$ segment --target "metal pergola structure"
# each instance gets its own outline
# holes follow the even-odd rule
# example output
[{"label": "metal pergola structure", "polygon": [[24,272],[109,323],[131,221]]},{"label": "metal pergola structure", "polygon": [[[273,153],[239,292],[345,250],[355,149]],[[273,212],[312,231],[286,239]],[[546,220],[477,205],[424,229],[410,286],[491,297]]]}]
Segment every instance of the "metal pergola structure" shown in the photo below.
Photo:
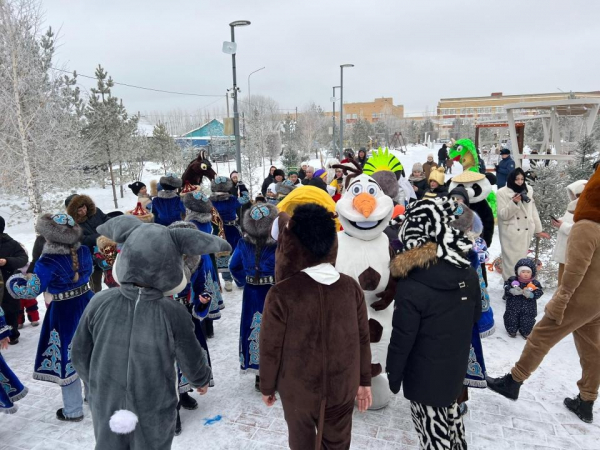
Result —
[{"label": "metal pergola structure", "polygon": [[[573,155],[563,154],[559,130],[559,116],[583,116],[587,134],[591,133],[592,129],[600,108],[600,99],[589,98],[520,103],[505,105],[512,147],[517,150],[518,144],[515,117],[516,112],[523,113],[530,111],[542,112],[544,114],[529,117],[542,120],[544,139],[539,154],[526,155],[528,159],[551,160],[571,160]],[[517,168],[521,166],[523,155],[517,151],[513,154]],[[551,142],[556,150],[555,156],[546,154],[547,149],[551,147]]]}]

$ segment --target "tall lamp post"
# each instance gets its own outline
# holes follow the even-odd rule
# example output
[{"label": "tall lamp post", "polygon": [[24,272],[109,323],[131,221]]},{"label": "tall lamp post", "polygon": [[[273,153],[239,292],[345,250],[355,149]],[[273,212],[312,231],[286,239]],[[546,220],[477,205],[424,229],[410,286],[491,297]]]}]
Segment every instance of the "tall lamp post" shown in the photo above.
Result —
[{"label": "tall lamp post", "polygon": [[340,138],[339,143],[340,141],[340,152],[344,151],[343,150],[343,130],[344,126],[343,109],[343,72],[344,68],[354,67],[354,64],[344,64],[340,66],[341,71],[340,86],[340,90],[341,94],[340,99]]},{"label": "tall lamp post", "polygon": [[251,103],[251,96],[250,83],[250,79],[251,75],[264,69],[266,68],[264,67],[262,67],[252,72],[248,75],[248,99],[250,105]]},{"label": "tall lamp post", "polygon": [[235,36],[234,31],[236,26],[246,26],[251,24],[251,22],[246,20],[238,20],[230,23],[231,33],[231,41],[232,47],[231,47],[233,79],[233,95],[234,103],[233,101],[234,117],[234,131],[236,150],[236,170],[240,173],[242,173],[241,155],[240,137],[239,116],[237,98],[236,60],[236,53]]},{"label": "tall lamp post", "polygon": [[340,86],[333,86],[333,96],[331,100],[332,100],[333,104],[333,117],[332,138],[332,149],[335,154],[335,124],[336,120],[335,115],[335,105],[336,101],[335,92],[336,88],[340,88]]}]

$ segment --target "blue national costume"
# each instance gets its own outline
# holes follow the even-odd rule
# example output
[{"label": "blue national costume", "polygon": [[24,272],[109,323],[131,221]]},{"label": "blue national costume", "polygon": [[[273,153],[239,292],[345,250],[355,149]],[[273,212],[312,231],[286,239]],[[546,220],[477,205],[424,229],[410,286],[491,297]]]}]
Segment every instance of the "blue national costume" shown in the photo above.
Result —
[{"label": "blue national costume", "polygon": [[154,215],[154,222],[166,226],[168,226],[174,222],[182,220],[182,218],[186,213],[185,208],[177,192],[173,190],[164,190],[159,192],[157,197],[153,198],[151,205],[151,210]]},{"label": "blue national costume", "polygon": [[[211,195],[210,200],[222,219],[223,223],[226,241],[231,245],[232,249],[236,249],[238,241],[241,239],[241,231],[237,221],[237,210],[249,202],[249,195],[245,191],[241,197],[236,197],[232,195],[219,192]],[[219,255],[217,258],[217,267],[219,272],[228,272],[228,268],[230,256]]]},{"label": "blue national costume", "polygon": [[268,244],[263,246],[258,256],[256,252],[256,245],[248,241],[247,237],[240,240],[231,258],[229,268],[238,285],[244,286],[241,319],[239,349],[240,367],[243,372],[249,371],[258,374],[259,368],[259,335],[264,305],[267,294],[274,283],[275,257],[276,244]]},{"label": "blue national costume", "polygon": [[[17,406],[13,404],[27,395],[28,391],[8,366],[1,354],[0,355],[0,412],[11,414],[17,412]],[[11,327],[6,324],[4,312],[0,306],[0,341],[11,336]]]},{"label": "blue national costume", "polygon": [[43,292],[48,292],[53,298],[44,317],[35,362],[33,378],[37,380],[48,381],[64,386],[71,384],[79,378],[71,362],[71,343],[81,317],[93,294],[88,285],[93,266],[90,250],[87,246],[79,246],[77,253],[79,263],[78,280],[73,282],[75,274],[70,253],[46,253],[47,248],[36,263],[32,277],[28,280],[25,275],[14,275],[9,279],[7,288],[14,298],[35,298]]}]

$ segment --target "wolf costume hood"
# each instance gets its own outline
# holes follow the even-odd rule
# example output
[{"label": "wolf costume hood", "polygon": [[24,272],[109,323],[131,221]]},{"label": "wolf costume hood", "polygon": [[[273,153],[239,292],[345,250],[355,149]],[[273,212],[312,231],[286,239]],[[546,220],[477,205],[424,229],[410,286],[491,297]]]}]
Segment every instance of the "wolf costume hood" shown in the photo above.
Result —
[{"label": "wolf costume hood", "polygon": [[121,287],[97,293],[84,312],[73,341],[72,359],[77,371],[89,388],[89,400],[98,448],[123,449],[169,449],[174,435],[177,401],[177,375],[175,361],[194,388],[209,384],[211,373],[205,354],[194,333],[194,325],[185,307],[165,296],[181,291],[186,283],[183,255],[199,255],[230,250],[229,244],[218,237],[190,229],[169,228],[156,224],[146,224],[131,216],[120,216],[100,226],[98,232],[123,246],[113,266],[113,274]]}]

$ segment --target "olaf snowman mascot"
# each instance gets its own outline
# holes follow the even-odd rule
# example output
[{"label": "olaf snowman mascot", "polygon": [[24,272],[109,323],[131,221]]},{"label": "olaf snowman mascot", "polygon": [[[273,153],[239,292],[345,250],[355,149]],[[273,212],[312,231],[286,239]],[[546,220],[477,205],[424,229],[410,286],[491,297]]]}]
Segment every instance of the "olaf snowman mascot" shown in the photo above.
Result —
[{"label": "olaf snowman mascot", "polygon": [[387,405],[392,395],[383,368],[385,363],[392,330],[393,305],[391,306],[395,292],[395,281],[391,278],[389,269],[390,257],[389,240],[383,231],[388,226],[394,207],[392,199],[386,195],[375,179],[363,173],[359,165],[352,162],[354,167],[335,165],[334,168],[342,168],[345,173],[345,193],[336,205],[336,211],[343,230],[338,233],[338,253],[335,268],[340,272],[352,277],[358,282],[363,290],[368,308],[372,359],[371,363],[373,403],[371,409],[381,409]]}]

